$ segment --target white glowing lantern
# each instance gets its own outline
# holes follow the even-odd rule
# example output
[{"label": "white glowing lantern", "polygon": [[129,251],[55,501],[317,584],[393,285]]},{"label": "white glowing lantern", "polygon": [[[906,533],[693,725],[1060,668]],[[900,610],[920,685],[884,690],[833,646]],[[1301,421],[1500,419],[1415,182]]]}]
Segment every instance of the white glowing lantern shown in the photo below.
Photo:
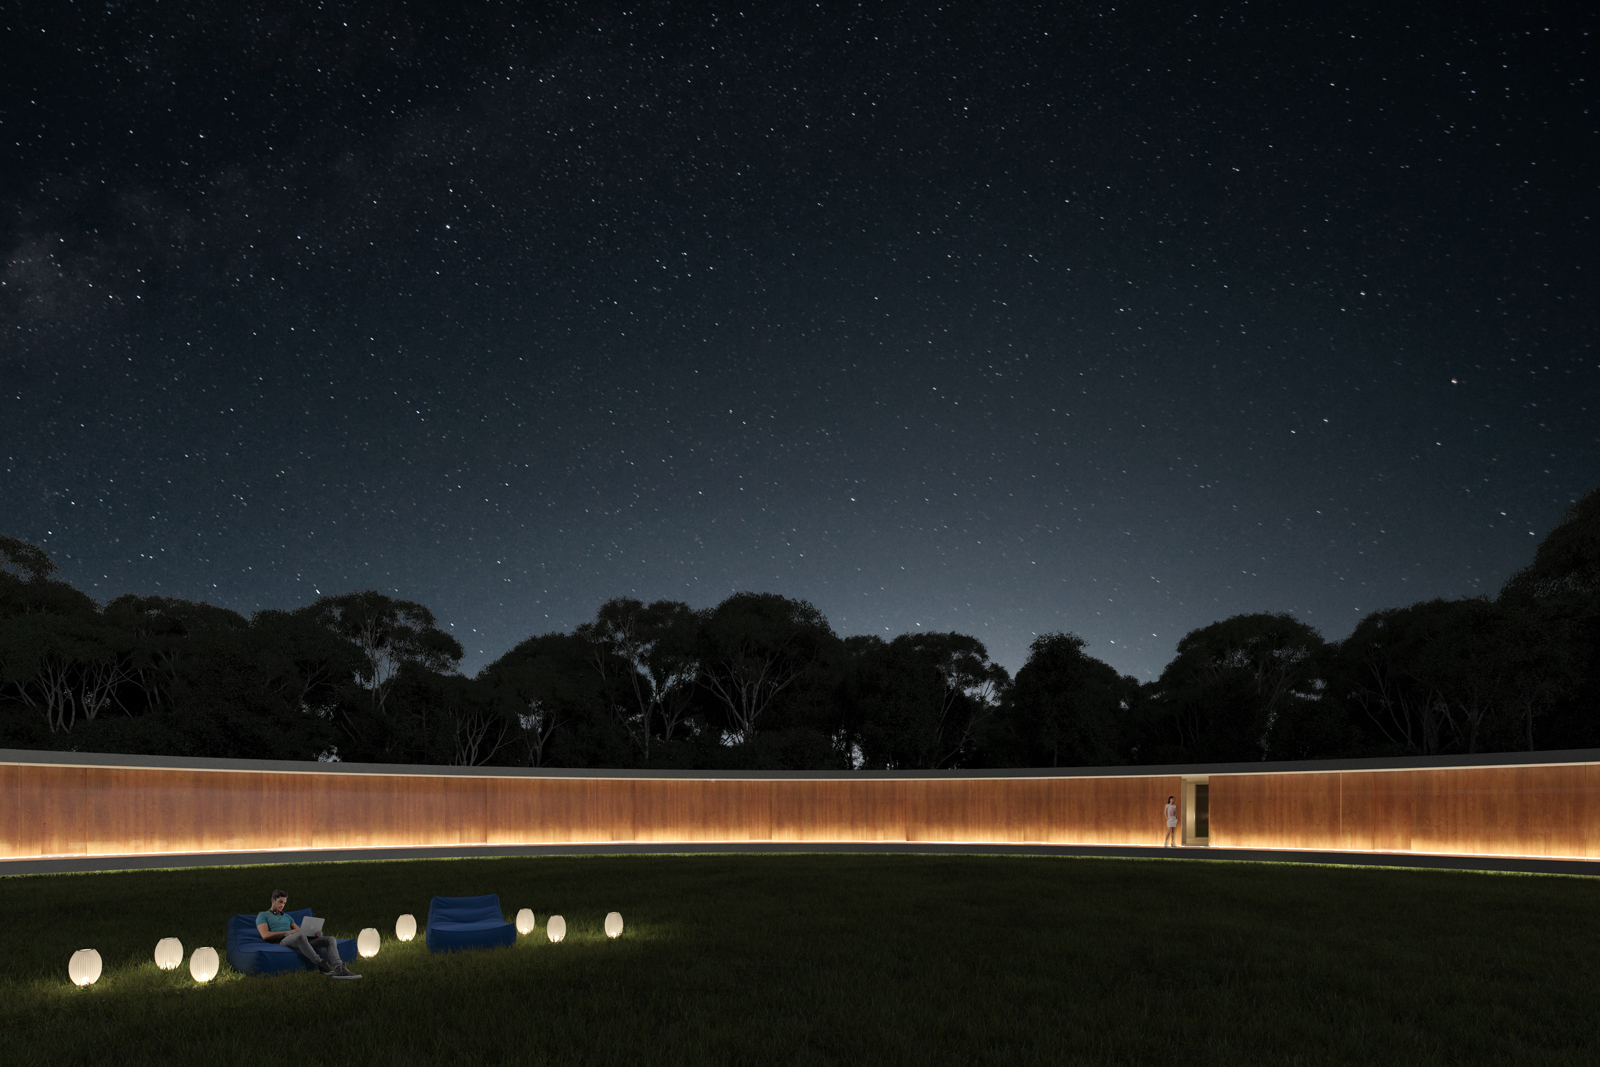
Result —
[{"label": "white glowing lantern", "polygon": [[547,924],[547,937],[553,943],[559,943],[564,939],[566,932],[566,924],[564,918],[559,915],[552,915]]},{"label": "white glowing lantern", "polygon": [[81,987],[90,985],[96,982],[102,973],[102,960],[96,949],[80,949],[71,956],[68,967],[69,975],[74,984]]},{"label": "white glowing lantern", "polygon": [[154,960],[159,969],[166,971],[175,970],[182,962],[184,955],[184,950],[180,940],[173,937],[159,939],[155,947],[154,954]]},{"label": "white glowing lantern", "polygon": [[526,935],[536,930],[536,921],[534,913],[531,909],[523,908],[517,913],[515,923],[519,935]]},{"label": "white glowing lantern", "polygon": [[360,955],[364,958],[371,958],[378,955],[380,947],[380,934],[375,928],[364,928],[359,934],[357,940],[357,948]]},{"label": "white glowing lantern", "polygon": [[623,931],[624,925],[622,917],[619,912],[612,911],[606,917],[604,923],[604,929],[607,937],[611,939],[618,938]]},{"label": "white glowing lantern", "polygon": [[201,947],[194,950],[190,959],[190,971],[193,978],[200,983],[208,982],[216,976],[219,966],[219,959],[217,951],[212,947]]},{"label": "white glowing lantern", "polygon": [[402,942],[409,942],[415,937],[417,930],[417,925],[415,917],[408,913],[400,916],[396,922],[395,931],[397,939]]}]

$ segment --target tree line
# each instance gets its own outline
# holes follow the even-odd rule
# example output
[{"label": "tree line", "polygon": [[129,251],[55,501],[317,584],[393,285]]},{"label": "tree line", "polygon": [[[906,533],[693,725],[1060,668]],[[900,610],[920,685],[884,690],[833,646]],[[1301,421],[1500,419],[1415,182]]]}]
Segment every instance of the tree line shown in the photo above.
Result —
[{"label": "tree line", "polygon": [[323,597],[301,608],[241,613],[201,602],[128,594],[103,605],[60,579],[54,563],[40,547],[0,534],[0,747],[220,757],[462,765],[743,769],[909,769],[1131,765],[1442,754],[1600,746],[1600,493],[1598,488],[1576,502],[1497,596],[1429,601],[1370,613],[1343,641],[1331,642],[1286,612],[1239,615],[1187,633],[1159,678],[1144,684],[1087,654],[1084,640],[1068,632],[1039,635],[1015,677],[990,660],[982,641],[954,632],[838,637],[815,606],[773,593],[740,592],[705,610],[677,601],[610,600],[575,630],[531,636],[469,678],[458,671],[464,650],[424,605],[368,590]]}]

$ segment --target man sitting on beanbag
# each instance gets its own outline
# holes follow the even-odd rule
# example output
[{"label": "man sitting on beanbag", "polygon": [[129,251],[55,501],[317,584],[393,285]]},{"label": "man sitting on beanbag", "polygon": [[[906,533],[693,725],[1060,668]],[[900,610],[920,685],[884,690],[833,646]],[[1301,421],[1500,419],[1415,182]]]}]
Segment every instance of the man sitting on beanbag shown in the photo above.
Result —
[{"label": "man sitting on beanbag", "polygon": [[259,912],[257,918],[258,932],[264,941],[281,943],[297,952],[315,966],[326,977],[342,979],[358,979],[363,976],[351,972],[341,960],[336,939],[322,935],[308,937],[285,911],[288,898],[286,892],[280,889],[272,892],[270,910]]}]

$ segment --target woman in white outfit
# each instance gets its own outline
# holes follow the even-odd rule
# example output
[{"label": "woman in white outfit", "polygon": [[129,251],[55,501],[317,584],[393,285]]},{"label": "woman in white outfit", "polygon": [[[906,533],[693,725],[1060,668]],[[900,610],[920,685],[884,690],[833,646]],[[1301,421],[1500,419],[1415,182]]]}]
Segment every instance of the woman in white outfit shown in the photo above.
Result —
[{"label": "woman in white outfit", "polygon": [[1175,846],[1175,834],[1178,823],[1177,816],[1178,812],[1174,796],[1169,796],[1164,809],[1167,830],[1162,847]]}]

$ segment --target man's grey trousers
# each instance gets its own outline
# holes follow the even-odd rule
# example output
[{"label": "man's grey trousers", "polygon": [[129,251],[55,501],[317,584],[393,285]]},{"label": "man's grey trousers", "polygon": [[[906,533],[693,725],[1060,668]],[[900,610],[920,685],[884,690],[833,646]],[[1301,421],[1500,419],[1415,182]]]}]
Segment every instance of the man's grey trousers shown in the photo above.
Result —
[{"label": "man's grey trousers", "polygon": [[284,937],[279,943],[296,951],[314,966],[320,966],[323,956],[336,970],[342,963],[335,938],[323,935],[309,937],[302,931],[296,930]]}]

